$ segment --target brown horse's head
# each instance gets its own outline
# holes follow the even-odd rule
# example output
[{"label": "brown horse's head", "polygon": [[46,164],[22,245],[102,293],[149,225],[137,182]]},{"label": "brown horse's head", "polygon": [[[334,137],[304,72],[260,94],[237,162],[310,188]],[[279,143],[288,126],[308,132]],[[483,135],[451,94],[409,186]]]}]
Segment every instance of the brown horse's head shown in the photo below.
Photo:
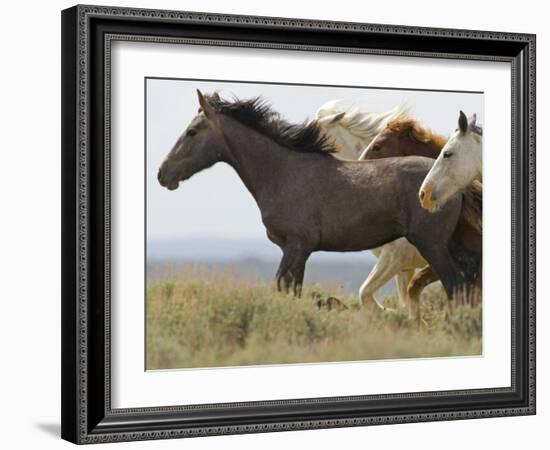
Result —
[{"label": "brown horse's head", "polygon": [[377,159],[391,157],[410,156],[412,155],[436,158],[440,150],[446,142],[446,139],[420,126],[416,120],[408,118],[398,118],[389,122],[385,128],[378,134],[363,152],[359,159]]},{"label": "brown horse's head", "polygon": [[[209,97],[205,97],[201,92],[197,90],[200,107],[199,111],[178,139],[160,166],[157,177],[160,184],[170,190],[174,190],[179,186],[179,182],[187,179],[196,173],[211,166],[220,160],[223,147],[222,135],[217,130],[216,124],[217,120],[216,112],[209,102]],[[216,98],[217,94],[213,94],[212,98]]]}]

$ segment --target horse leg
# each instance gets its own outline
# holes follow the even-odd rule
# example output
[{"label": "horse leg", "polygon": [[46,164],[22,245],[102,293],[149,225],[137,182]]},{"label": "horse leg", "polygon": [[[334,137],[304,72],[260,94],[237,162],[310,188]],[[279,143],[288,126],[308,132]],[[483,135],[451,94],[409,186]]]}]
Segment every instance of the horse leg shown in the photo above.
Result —
[{"label": "horse leg", "polygon": [[[447,246],[441,242],[433,242],[429,236],[422,238],[414,235],[408,236],[409,241],[415,245],[421,254],[426,260],[437,275],[441,281],[445,290],[449,303],[452,303],[459,287],[464,284],[464,279],[457,267]],[[454,305],[449,304],[449,308]]]},{"label": "horse leg", "polygon": [[300,297],[301,295],[303,281],[305,270],[305,265],[308,258],[311,253],[302,242],[296,242],[294,243],[285,245],[283,249],[283,257],[279,266],[276,276],[278,290],[281,291],[281,281],[283,285],[284,292],[287,293],[292,286],[294,296]]},{"label": "horse leg", "polygon": [[421,292],[426,286],[439,279],[437,275],[429,265],[428,265],[415,274],[412,278],[408,286],[408,294],[410,302],[410,306],[409,315],[415,319],[417,326],[420,326],[421,322],[420,297]]},{"label": "horse leg", "polygon": [[463,287],[463,302],[471,307],[474,307],[480,304],[482,300],[482,263],[480,258],[479,266],[474,278],[473,283],[469,283],[468,285]]},{"label": "horse leg", "polygon": [[442,260],[437,260],[433,263],[427,258],[441,281],[446,292],[448,300],[446,303],[446,312],[445,317],[448,321],[454,314],[457,303],[457,299],[460,295],[462,290],[465,285],[465,280],[457,268],[452,259],[452,255],[445,248],[444,256],[441,257]]},{"label": "horse leg", "polygon": [[283,256],[280,263],[275,277],[276,281],[277,291],[287,293],[289,288],[291,280],[289,277],[288,270],[290,259],[290,255],[283,250]]},{"label": "horse leg", "polygon": [[481,258],[479,263],[479,267],[476,276],[476,280],[473,289],[474,291],[472,297],[472,306],[476,306],[482,303],[482,298],[482,258]]},{"label": "horse leg", "polygon": [[310,255],[310,252],[304,250],[303,247],[300,247],[295,255],[289,268],[289,272],[291,276],[292,280],[292,284],[294,296],[301,297],[304,274],[305,274],[305,265],[307,260]]},{"label": "horse leg", "polygon": [[387,252],[383,251],[382,252],[376,264],[369,274],[367,278],[360,288],[359,294],[362,306],[366,306],[372,302],[378,306],[382,310],[386,309],[374,296],[375,292],[377,291],[393,277],[397,272],[395,265],[395,260],[389,256]]},{"label": "horse leg", "polygon": [[405,270],[407,271],[402,271],[398,273],[396,277],[398,294],[400,307],[404,308],[408,306],[409,302],[409,299],[407,291],[408,286],[415,273],[414,270]]}]

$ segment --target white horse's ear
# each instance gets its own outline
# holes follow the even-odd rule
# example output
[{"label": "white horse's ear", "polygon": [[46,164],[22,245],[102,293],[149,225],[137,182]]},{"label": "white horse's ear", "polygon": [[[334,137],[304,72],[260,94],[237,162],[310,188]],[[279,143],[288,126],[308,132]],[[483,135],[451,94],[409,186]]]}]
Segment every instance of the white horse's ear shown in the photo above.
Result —
[{"label": "white horse's ear", "polygon": [[468,127],[471,129],[477,128],[476,127],[477,114],[475,112],[468,120]]},{"label": "white horse's ear", "polygon": [[460,110],[458,123],[460,132],[464,134],[467,131],[468,127],[468,120],[466,116],[462,110],[461,112]]},{"label": "white horse's ear", "polygon": [[333,124],[339,121],[345,116],[346,112],[344,111],[334,115],[329,123]]},{"label": "white horse's ear", "polygon": [[327,125],[333,124],[335,123],[342,119],[342,118],[345,114],[345,112],[340,112],[342,113],[333,114],[317,119],[318,124]]},{"label": "white horse's ear", "polygon": [[213,118],[215,113],[214,109],[212,107],[206,98],[198,88],[197,90],[198,99],[202,110],[207,118]]}]

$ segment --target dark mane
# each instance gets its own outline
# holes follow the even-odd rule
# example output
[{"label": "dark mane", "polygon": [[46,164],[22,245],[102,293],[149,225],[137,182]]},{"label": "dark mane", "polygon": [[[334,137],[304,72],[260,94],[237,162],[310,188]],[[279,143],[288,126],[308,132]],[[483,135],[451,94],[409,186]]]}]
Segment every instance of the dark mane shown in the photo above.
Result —
[{"label": "dark mane", "polygon": [[219,113],[226,115],[272,139],[280,145],[296,152],[329,154],[337,151],[333,143],[324,133],[316,122],[297,124],[292,124],[281,118],[280,114],[274,111],[268,103],[259,96],[248,100],[240,100],[236,98],[232,101],[223,100],[215,93],[207,98],[212,107]]}]

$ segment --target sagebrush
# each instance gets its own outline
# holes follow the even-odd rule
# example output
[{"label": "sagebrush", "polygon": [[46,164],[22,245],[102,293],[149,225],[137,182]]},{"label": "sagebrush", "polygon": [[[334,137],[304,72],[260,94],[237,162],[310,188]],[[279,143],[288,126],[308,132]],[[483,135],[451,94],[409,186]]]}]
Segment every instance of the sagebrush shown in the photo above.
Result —
[{"label": "sagebrush", "polygon": [[[236,280],[229,274],[212,274],[208,277],[194,277],[191,272],[166,281],[149,284],[147,292],[147,369],[187,368],[386,359],[478,355],[482,352],[482,306],[460,305],[450,317],[446,314],[446,298],[440,285],[424,291],[421,304],[423,324],[420,328],[409,317],[408,309],[399,309],[396,297],[387,296],[383,301],[391,309],[383,311],[375,307],[359,308],[357,298],[343,294],[335,287],[315,285],[304,287],[304,293],[300,299],[278,293],[274,287],[260,282]],[[318,300],[331,296],[339,299],[349,308],[341,311],[319,309]]]}]

